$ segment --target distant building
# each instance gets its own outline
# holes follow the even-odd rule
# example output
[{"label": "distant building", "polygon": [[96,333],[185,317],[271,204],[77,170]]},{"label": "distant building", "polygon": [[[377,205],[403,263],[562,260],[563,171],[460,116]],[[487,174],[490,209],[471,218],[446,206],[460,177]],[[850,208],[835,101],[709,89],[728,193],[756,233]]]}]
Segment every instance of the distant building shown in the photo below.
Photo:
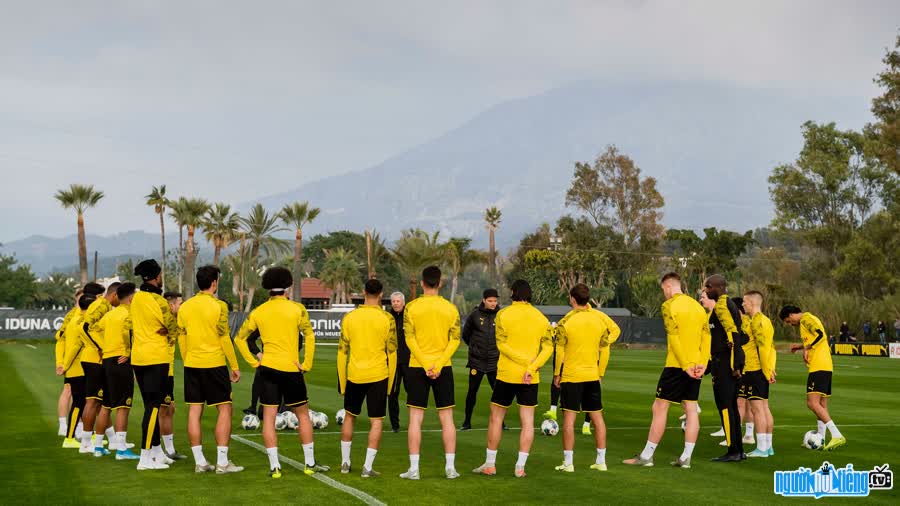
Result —
[{"label": "distant building", "polygon": [[326,287],[316,278],[301,278],[301,302],[307,309],[326,310],[331,308],[332,290]]}]

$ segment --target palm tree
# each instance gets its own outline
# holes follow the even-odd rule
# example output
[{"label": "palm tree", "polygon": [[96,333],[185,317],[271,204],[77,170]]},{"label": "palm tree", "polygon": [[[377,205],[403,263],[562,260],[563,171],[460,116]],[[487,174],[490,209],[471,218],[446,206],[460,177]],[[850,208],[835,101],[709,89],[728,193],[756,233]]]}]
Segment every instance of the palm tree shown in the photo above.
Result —
[{"label": "palm tree", "polygon": [[145,196],[147,206],[153,207],[154,211],[159,215],[161,234],[161,260],[162,278],[163,282],[162,289],[165,290],[165,270],[166,260],[165,237],[164,214],[169,202],[166,196],[166,185],[153,186],[150,194]]},{"label": "palm tree", "polygon": [[492,207],[485,210],[485,214],[484,219],[486,224],[486,228],[489,232],[489,274],[492,283],[496,284],[497,280],[497,264],[495,240],[495,233],[501,221],[502,212],[496,207]]},{"label": "palm tree", "polygon": [[481,251],[470,249],[472,239],[468,238],[463,238],[455,237],[450,239],[446,245],[447,253],[447,258],[452,274],[450,301],[455,303],[455,298],[458,288],[458,279],[470,266],[487,261],[487,255]]},{"label": "palm tree", "polygon": [[295,228],[295,236],[293,260],[293,274],[295,281],[293,288],[293,299],[298,302],[301,301],[302,258],[302,240],[303,236],[302,231],[303,227],[315,220],[320,213],[321,209],[314,207],[310,207],[307,201],[285,205],[282,209],[279,215],[280,219],[287,225]]},{"label": "palm tree", "polygon": [[184,240],[183,238],[184,224],[187,219],[187,213],[184,204],[185,198],[181,197],[177,200],[168,202],[170,209],[170,216],[179,227],[179,236],[178,259],[176,265],[179,270],[177,278],[178,280],[178,288],[179,292],[183,292],[184,264]]},{"label": "palm tree", "polygon": [[427,266],[441,263],[446,257],[446,251],[439,241],[439,232],[430,235],[419,229],[410,229],[404,231],[391,252],[396,262],[401,269],[409,278],[410,300],[416,298],[418,278],[422,270]]},{"label": "palm tree", "polygon": [[194,241],[196,228],[202,226],[206,215],[210,208],[210,204],[205,199],[199,198],[186,198],[182,197],[178,199],[179,215],[181,219],[179,225],[187,228],[187,239],[185,245],[184,268],[183,267],[184,286],[183,291],[185,300],[193,295],[194,277],[194,266],[197,255],[196,245]]},{"label": "palm tree", "polygon": [[340,248],[326,252],[326,258],[319,276],[323,284],[333,290],[334,303],[350,303],[350,292],[357,287],[359,280],[359,270],[361,266],[354,253],[343,248]]},{"label": "palm tree", "polygon": [[[250,210],[247,216],[240,218],[242,229],[241,242],[249,241],[249,250],[245,251],[242,247],[242,254],[248,255],[242,269],[242,281],[241,286],[246,287],[245,280],[246,272],[258,269],[260,254],[265,258],[271,258],[287,252],[289,248],[286,241],[275,237],[275,234],[286,230],[278,225],[279,215],[270,215],[261,204],[257,203]],[[246,310],[249,312],[252,303],[254,287],[250,286]]]},{"label": "palm tree", "polygon": [[104,196],[103,192],[95,189],[93,185],[89,185],[71,184],[68,189],[58,190],[54,197],[61,205],[64,209],[73,209],[77,212],[78,249],[81,285],[85,285],[88,281],[87,253],[83,213],[88,209],[94,207]]},{"label": "palm tree", "polygon": [[213,262],[217,267],[219,264],[221,251],[226,248],[237,238],[240,225],[240,221],[238,213],[231,211],[231,206],[223,203],[215,203],[208,211],[202,225],[207,240],[214,245],[214,257]]}]

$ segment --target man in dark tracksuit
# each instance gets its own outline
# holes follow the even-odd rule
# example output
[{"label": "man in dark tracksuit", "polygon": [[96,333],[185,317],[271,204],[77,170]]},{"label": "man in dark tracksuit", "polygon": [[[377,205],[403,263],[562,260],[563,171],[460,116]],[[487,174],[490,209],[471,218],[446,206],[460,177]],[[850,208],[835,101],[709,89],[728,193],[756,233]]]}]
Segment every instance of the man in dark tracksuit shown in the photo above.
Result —
[{"label": "man in dark tracksuit", "polygon": [[405,340],[404,323],[405,297],[403,293],[399,292],[394,292],[391,296],[391,308],[389,312],[395,319],[398,346],[397,351],[397,358],[396,377],[394,378],[393,387],[389,393],[388,404],[388,410],[393,433],[399,432],[400,427],[399,418],[400,407],[399,402],[400,386],[404,379],[410,362],[410,351]]},{"label": "man in dark tracksuit", "polygon": [[744,459],[740,419],[737,403],[739,386],[745,360],[742,346],[747,341],[740,329],[741,318],[737,306],[727,297],[725,277],[719,275],[713,275],[706,279],[705,288],[708,298],[717,301],[709,320],[711,336],[711,357],[709,371],[712,376],[715,401],[719,412],[729,449],[725,455],[712,459],[717,462],[738,462]]},{"label": "man in dark tracksuit", "polygon": [[497,289],[489,288],[483,292],[483,301],[467,318],[463,327],[461,337],[468,347],[468,362],[466,367],[470,369],[469,380],[469,386],[466,398],[465,418],[460,430],[471,430],[471,417],[476,402],[477,392],[484,376],[487,376],[489,384],[493,390],[496,379],[499,354],[496,344],[495,323],[496,314],[499,310]]}]

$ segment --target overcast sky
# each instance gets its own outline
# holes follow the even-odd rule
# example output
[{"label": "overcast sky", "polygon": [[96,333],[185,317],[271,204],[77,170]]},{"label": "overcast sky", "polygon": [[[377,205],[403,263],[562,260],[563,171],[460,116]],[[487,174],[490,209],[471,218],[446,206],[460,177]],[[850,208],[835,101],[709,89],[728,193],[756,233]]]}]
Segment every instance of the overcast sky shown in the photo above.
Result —
[{"label": "overcast sky", "polygon": [[533,2],[517,1],[436,2],[162,1],[150,2],[28,1],[0,0],[0,210],[4,216],[0,242],[35,234],[58,236],[74,232],[74,218],[51,199],[55,190],[72,182],[96,184],[108,197],[86,217],[90,232],[105,234],[134,229],[156,230],[158,223],[140,199],[153,184],[167,184],[173,195],[188,194],[237,203],[298,186],[304,182],[369,166],[453,128],[491,105],[581,80],[646,80],[725,81],[739,86],[777,88],[793,93],[871,98],[877,91],[871,79],[882,67],[880,59],[899,31],[900,1],[755,1]]}]

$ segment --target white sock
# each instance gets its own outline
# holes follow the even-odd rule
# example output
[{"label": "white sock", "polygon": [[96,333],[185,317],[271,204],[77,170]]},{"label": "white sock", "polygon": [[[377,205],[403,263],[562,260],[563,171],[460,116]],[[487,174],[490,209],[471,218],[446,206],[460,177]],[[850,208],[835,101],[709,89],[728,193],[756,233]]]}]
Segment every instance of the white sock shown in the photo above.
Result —
[{"label": "white sock", "polygon": [[200,466],[204,466],[209,465],[205,457],[202,452],[202,445],[198,445],[196,446],[192,446],[191,448],[195,461],[196,465]]},{"label": "white sock", "polygon": [[493,450],[487,449],[486,452],[486,456],[485,463],[490,466],[494,466],[496,462],[497,450]]},{"label": "white sock", "polygon": [[91,447],[92,447],[92,440],[93,432],[82,432],[81,443],[82,447],[86,448]]},{"label": "white sock", "polygon": [[767,451],[766,442],[766,434],[762,433],[757,433],[756,436],[757,449],[760,451]]},{"label": "white sock", "polygon": [[754,431],[754,423],[748,422],[747,424],[746,422],[745,436],[752,436]]},{"label": "white sock", "polygon": [[150,450],[141,449],[140,456],[140,464],[148,464],[151,459]]},{"label": "white sock", "polygon": [[95,436],[93,444],[95,448],[99,448],[103,446],[102,443],[105,436],[102,434],[97,434]]},{"label": "white sock", "polygon": [[521,452],[518,452],[518,458],[516,463],[516,467],[519,468],[524,468],[526,464],[529,454],[524,452],[519,451]]},{"label": "white sock", "polygon": [[80,421],[76,424],[75,435],[76,438],[80,438],[80,437],[83,432],[83,423]]},{"label": "white sock", "polygon": [[408,468],[412,471],[418,471],[419,469],[419,459],[420,455],[418,454],[410,454],[409,456],[410,464],[410,468]]},{"label": "white sock", "polygon": [[691,458],[695,445],[695,443],[685,442],[684,450],[680,458],[683,462]]},{"label": "white sock", "polygon": [[127,432],[115,432],[116,448],[123,451],[127,449],[127,443],[126,438]]},{"label": "white sock", "polygon": [[271,448],[266,448],[266,452],[269,459],[269,463],[270,469],[280,468],[279,460],[278,455],[278,447],[273,447]]},{"label": "white sock", "polygon": [[227,466],[229,461],[228,457],[228,453],[229,447],[227,446],[217,446],[217,466]]},{"label": "white sock", "polygon": [[606,448],[601,448],[603,449],[598,448],[597,451],[596,449],[597,453],[595,464],[605,464]]},{"label": "white sock", "polygon": [[345,463],[349,464],[351,459],[351,449],[352,441],[341,441],[340,444],[341,448],[342,464]]},{"label": "white sock", "polygon": [[176,453],[173,442],[174,434],[170,434],[168,435],[162,435],[161,438],[164,445],[166,453],[171,454]]},{"label": "white sock", "polygon": [[105,435],[109,440],[112,443],[114,440],[115,433],[114,428],[110,426],[106,429],[105,434]]},{"label": "white sock", "polygon": [[767,449],[772,449],[773,447],[773,433],[769,432],[771,433],[767,433],[766,437],[767,441]]},{"label": "white sock", "polygon": [[445,453],[445,468],[448,469],[455,469],[455,453]]},{"label": "white sock", "polygon": [[572,465],[573,463],[573,455],[574,451],[568,450],[564,450],[563,452],[564,456],[564,460],[563,464],[566,466]]},{"label": "white sock", "polygon": [[150,456],[155,459],[157,460],[161,460],[164,455],[161,446],[157,445],[158,446],[152,446],[150,450]]},{"label": "white sock", "polygon": [[833,439],[834,438],[838,438],[842,437],[842,435],[833,421],[834,420],[831,420],[825,424],[826,427],[829,431]]},{"label": "white sock", "polygon": [[371,470],[374,463],[374,460],[377,454],[378,450],[371,448],[367,448],[365,460],[364,465],[364,469]]},{"label": "white sock", "polygon": [[66,430],[68,425],[67,424],[67,417],[63,416],[58,418],[59,422],[59,428],[63,430]]},{"label": "white sock", "polygon": [[555,413],[557,412],[557,406],[553,405],[551,405],[549,409],[550,412]]},{"label": "white sock", "polygon": [[314,449],[314,443],[310,443],[308,444],[303,444],[302,448],[304,455],[305,464],[308,466],[315,466]]},{"label": "white sock", "polygon": [[824,437],[826,434],[826,424],[820,420],[817,420],[817,431],[820,436]]},{"label": "white sock", "polygon": [[590,422],[584,422],[583,424],[583,428],[590,428]]},{"label": "white sock", "polygon": [[643,459],[651,459],[657,447],[657,443],[654,443],[648,440],[643,451],[641,452],[640,457]]}]

